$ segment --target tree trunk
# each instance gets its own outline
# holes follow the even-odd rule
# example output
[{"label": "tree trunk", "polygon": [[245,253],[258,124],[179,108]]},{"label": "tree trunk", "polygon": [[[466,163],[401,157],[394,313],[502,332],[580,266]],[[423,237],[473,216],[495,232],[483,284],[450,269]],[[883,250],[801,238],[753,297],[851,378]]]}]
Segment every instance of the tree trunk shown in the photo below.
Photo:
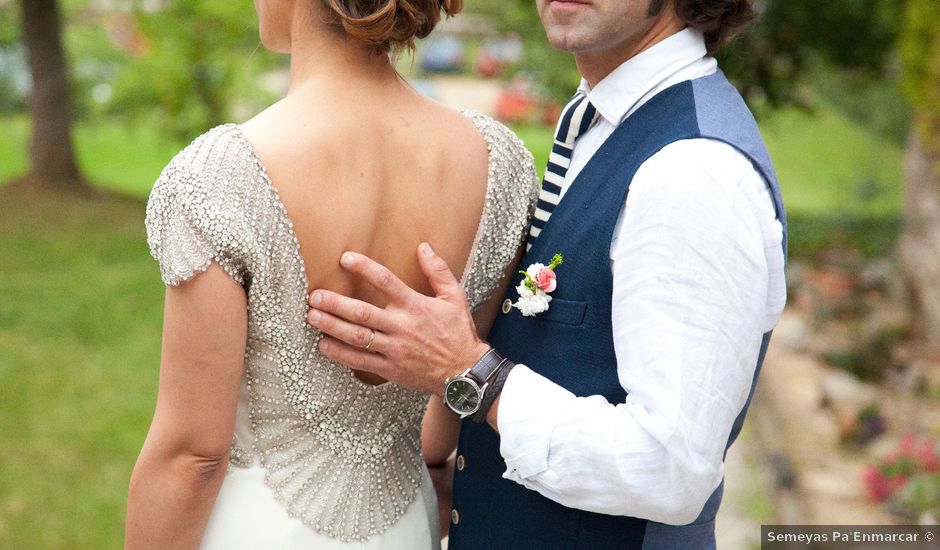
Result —
[{"label": "tree trunk", "polygon": [[940,171],[940,154],[925,145],[919,131],[913,130],[909,139],[905,166],[906,178],[904,210],[904,228],[900,241],[900,260],[909,290],[916,321],[915,330],[931,348],[940,349]]},{"label": "tree trunk", "polygon": [[61,36],[61,23],[57,0],[20,0],[24,41],[26,47],[33,84],[29,105],[32,117],[33,132],[30,150],[31,167],[27,178],[59,186],[73,187],[83,185],[75,159],[71,136],[71,104],[66,65]]}]

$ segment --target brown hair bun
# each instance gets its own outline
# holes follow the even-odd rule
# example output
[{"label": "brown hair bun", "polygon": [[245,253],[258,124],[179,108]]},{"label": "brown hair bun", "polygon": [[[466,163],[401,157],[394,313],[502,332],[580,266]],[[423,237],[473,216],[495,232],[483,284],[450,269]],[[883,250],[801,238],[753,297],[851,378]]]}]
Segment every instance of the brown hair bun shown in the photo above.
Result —
[{"label": "brown hair bun", "polygon": [[462,10],[462,0],[321,0],[332,14],[331,23],[353,38],[367,44],[376,52],[386,52],[393,48],[413,48],[415,38],[423,38],[429,35],[441,18],[442,12],[448,16],[453,16]]}]

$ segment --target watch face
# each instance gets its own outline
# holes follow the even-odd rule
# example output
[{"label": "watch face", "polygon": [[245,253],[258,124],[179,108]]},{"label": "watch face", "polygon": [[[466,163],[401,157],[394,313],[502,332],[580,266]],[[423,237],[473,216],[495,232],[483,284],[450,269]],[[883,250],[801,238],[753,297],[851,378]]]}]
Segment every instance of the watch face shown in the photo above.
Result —
[{"label": "watch face", "polygon": [[458,378],[449,382],[445,390],[445,399],[450,408],[456,412],[463,415],[468,415],[474,412],[479,408],[481,401],[479,389],[472,381],[466,378]]}]

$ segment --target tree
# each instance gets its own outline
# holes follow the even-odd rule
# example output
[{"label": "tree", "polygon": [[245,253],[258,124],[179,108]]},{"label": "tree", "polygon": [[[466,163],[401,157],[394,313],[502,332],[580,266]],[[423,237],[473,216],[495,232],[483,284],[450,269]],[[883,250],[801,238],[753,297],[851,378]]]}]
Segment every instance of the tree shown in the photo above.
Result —
[{"label": "tree", "polygon": [[[772,108],[792,104],[808,106],[805,88],[810,87],[818,94],[825,88],[817,79],[823,75],[830,84],[834,80],[843,80],[842,86],[829,99],[839,107],[846,107],[846,92],[855,97],[873,86],[882,86],[894,60],[894,47],[903,18],[904,2],[896,0],[857,0],[821,3],[817,0],[756,0],[759,17],[744,34],[718,54],[720,65],[740,90],[751,106],[760,112],[764,106]],[[856,118],[870,111],[869,104],[848,114]],[[903,136],[905,121],[900,121],[902,128],[898,133]]]},{"label": "tree", "polygon": [[29,102],[33,127],[30,155],[31,167],[26,178],[61,186],[79,187],[84,186],[75,159],[71,135],[72,117],[67,68],[61,34],[61,21],[57,0],[20,0],[23,33],[33,84]]},{"label": "tree", "polygon": [[904,64],[904,86],[913,107],[913,123],[908,143],[904,211],[904,228],[900,243],[900,261],[910,293],[919,335],[930,345],[940,348],[940,264],[937,260],[940,256],[940,5],[934,0],[909,0],[906,23],[901,41],[901,52]]},{"label": "tree", "polygon": [[234,110],[253,112],[268,105],[276,97],[259,89],[259,79],[265,72],[286,65],[287,58],[269,53],[260,45],[257,18],[250,2],[229,2],[214,0],[175,0],[163,4],[159,10],[137,10],[134,14],[135,32],[139,33],[144,46],[124,62],[114,83],[115,93],[113,105],[124,112],[144,114],[150,124],[155,123],[167,133],[178,139],[190,138],[208,128],[232,119]]}]

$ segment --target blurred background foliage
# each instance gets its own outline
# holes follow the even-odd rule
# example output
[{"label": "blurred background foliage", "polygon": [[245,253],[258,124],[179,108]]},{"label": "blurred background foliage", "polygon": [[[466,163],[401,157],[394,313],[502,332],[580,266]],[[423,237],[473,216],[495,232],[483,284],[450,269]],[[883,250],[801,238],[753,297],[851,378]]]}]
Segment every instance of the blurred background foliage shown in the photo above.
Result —
[{"label": "blurred background foliage", "polygon": [[[158,151],[170,151],[207,128],[228,120],[242,120],[275,100],[284,88],[285,57],[272,54],[260,46],[253,11],[245,4],[202,0],[60,0],[65,20],[63,29],[73,91],[71,104],[77,123],[77,155],[86,155],[82,132],[106,135],[127,131],[134,136],[118,157],[125,158],[134,144],[144,143]],[[910,108],[901,88],[902,62],[897,48],[908,2],[895,0],[854,0],[820,3],[813,0],[762,0],[759,4],[760,18],[750,31],[719,54],[720,63],[768,129],[778,126],[803,127],[795,120],[814,119],[818,128],[855,135],[856,141],[872,136],[863,149],[884,149],[885,158],[898,158],[910,126]],[[507,83],[520,76],[532,81],[529,93],[541,101],[563,104],[576,88],[580,77],[570,55],[553,50],[547,43],[531,0],[474,0],[467,8],[501,33],[514,32],[524,44],[522,57],[498,76]],[[7,131],[22,140],[26,91],[29,85],[17,14],[12,0],[0,0],[0,92],[0,115],[7,114]],[[838,186],[822,186],[836,195],[847,190],[855,195],[853,219],[861,208],[884,221],[886,212],[900,210],[900,170],[886,176],[879,159],[868,159],[865,171]],[[134,187],[98,169],[102,164],[79,159],[89,179],[127,191]],[[26,169],[24,156],[0,164],[0,178],[17,176]],[[420,62],[400,64],[409,77],[423,78]],[[822,166],[820,178],[834,171],[833,180],[846,176],[838,166]],[[543,135],[545,130],[516,124],[521,135]],[[785,135],[778,155],[797,158],[799,152],[789,153]],[[467,39],[469,54],[480,47],[480,38]],[[913,29],[904,44],[921,43]],[[807,246],[817,250],[818,234],[807,241]],[[799,216],[803,201],[797,198],[792,205]],[[809,194],[812,190],[795,189],[793,195]],[[928,0],[921,9],[937,9]],[[790,163],[777,163],[786,174]],[[149,176],[136,184],[145,189]],[[909,65],[926,66],[912,59]]]},{"label": "blurred background foliage", "polygon": [[[245,108],[258,109],[277,98],[259,88],[257,76],[284,62],[260,46],[253,11],[245,3],[184,0],[169,2],[128,0],[124,1],[64,0],[59,4],[65,19],[63,32],[69,59],[73,110],[79,120],[110,116],[151,124],[176,137],[190,136],[194,128],[207,128],[230,119],[232,106],[243,100]],[[0,60],[9,59],[13,66],[0,72],[0,90],[14,91],[4,95],[0,106],[6,113],[23,109],[27,85],[18,69],[25,66],[18,16],[11,2],[0,3]]]},{"label": "blurred background foliage", "polygon": [[[79,118],[103,115],[144,116],[177,138],[232,118],[234,112],[253,113],[277,97],[277,93],[264,86],[261,76],[286,63],[284,57],[271,54],[259,45],[253,11],[241,3],[182,0],[167,2],[156,0],[60,0],[67,21],[64,30],[70,60],[74,111]],[[896,49],[908,2],[896,0],[851,0],[819,3],[813,0],[761,0],[759,21],[750,31],[719,54],[720,63],[759,115],[772,109],[793,105],[811,109],[820,98],[831,102],[852,117],[901,144],[907,132],[907,112],[898,87],[902,66]],[[466,10],[489,16],[497,30],[518,33],[524,44],[524,57],[506,76],[521,72],[533,76],[544,98],[563,103],[576,88],[580,78],[570,55],[550,48],[530,0],[474,0]],[[25,66],[16,11],[11,0],[0,1],[0,68],[0,113],[23,110],[27,83],[15,68]],[[913,28],[904,44],[925,43]],[[927,1],[918,10],[935,10],[936,3]],[[911,7],[912,18],[925,22]],[[908,56],[914,66],[926,66]]]},{"label": "blurred background foliage", "polygon": [[[50,99],[68,104],[72,117],[67,122],[86,192],[67,191],[41,177],[43,166],[29,158],[34,124],[28,101],[32,87],[21,18],[24,2],[56,4],[55,0],[0,0],[0,249],[0,409],[0,548],[107,548],[120,546],[126,481],[145,432],[155,395],[162,288],[142,235],[143,201],[160,170],[186,142],[217,123],[244,120],[278,98],[286,88],[287,57],[269,53],[260,46],[252,3],[211,0],[58,0],[70,95]],[[915,338],[940,342],[940,271],[936,235],[940,233],[940,4],[935,0],[759,0],[759,21],[719,56],[720,64],[754,109],[778,170],[790,213],[793,262],[816,266],[838,290],[852,285],[861,270],[855,256],[888,260],[914,312],[911,323],[879,331],[847,352],[830,353],[831,362],[875,380],[882,379],[897,341]],[[453,87],[467,89],[462,97],[474,99],[480,90],[497,90],[496,102],[526,113],[505,117],[544,166],[551,143],[553,113],[575,91],[580,78],[571,56],[549,48],[531,0],[471,0],[466,3],[465,31],[446,24],[397,64],[415,86],[433,96]],[[497,39],[511,35],[522,44],[521,55],[495,70],[481,68],[479,61]],[[820,316],[866,318],[881,306],[824,307]],[[432,70],[431,53],[454,49],[458,61]],[[902,170],[903,159],[922,170]]]}]

